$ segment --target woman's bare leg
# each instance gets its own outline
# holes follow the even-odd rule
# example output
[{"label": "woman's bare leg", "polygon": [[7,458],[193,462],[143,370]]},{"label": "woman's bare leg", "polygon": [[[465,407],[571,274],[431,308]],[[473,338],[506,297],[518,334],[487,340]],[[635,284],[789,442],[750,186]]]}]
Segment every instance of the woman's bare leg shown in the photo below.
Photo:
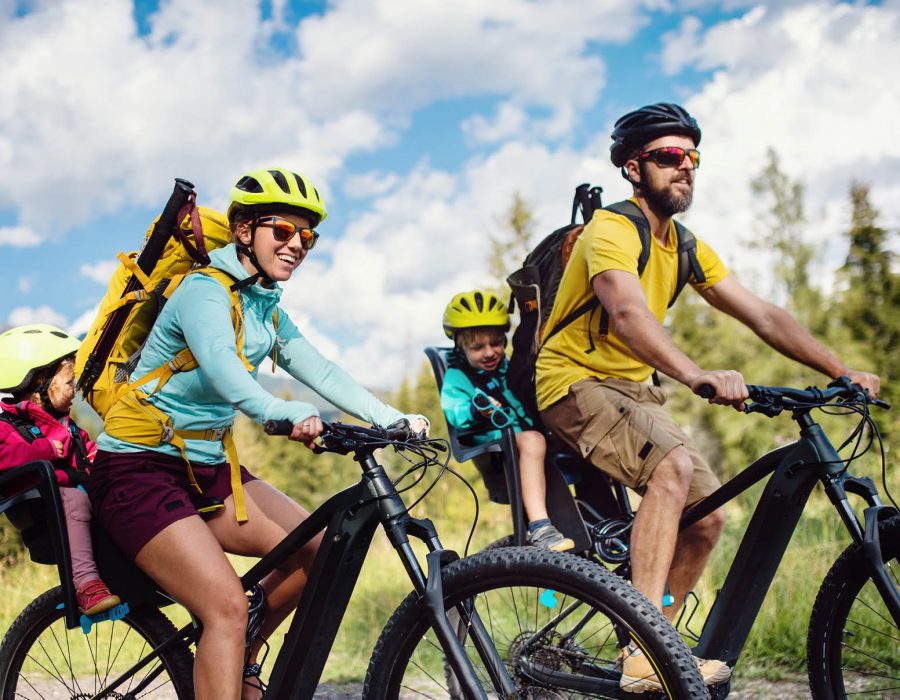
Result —
[{"label": "woman's bare leg", "polygon": [[141,549],[136,558],[136,564],[177,600],[193,612],[203,624],[203,632],[197,644],[194,667],[194,687],[197,700],[237,700],[241,695],[245,632],[247,623],[247,600],[238,577],[207,524],[198,516],[190,516],[166,527]]},{"label": "woman's bare leg", "polygon": [[[229,496],[222,513],[209,522],[211,530],[227,552],[249,556],[263,556],[273,549],[287,534],[308,517],[308,513],[289,497],[265,482],[258,480],[244,485],[249,520],[239,524],[234,517],[233,499]],[[261,581],[267,597],[266,615],[260,636],[266,640],[283,620],[295,609],[323,535],[319,534],[293,557]],[[254,663],[260,644],[256,643],[251,651],[250,661]],[[245,685],[245,699],[259,694]]]}]

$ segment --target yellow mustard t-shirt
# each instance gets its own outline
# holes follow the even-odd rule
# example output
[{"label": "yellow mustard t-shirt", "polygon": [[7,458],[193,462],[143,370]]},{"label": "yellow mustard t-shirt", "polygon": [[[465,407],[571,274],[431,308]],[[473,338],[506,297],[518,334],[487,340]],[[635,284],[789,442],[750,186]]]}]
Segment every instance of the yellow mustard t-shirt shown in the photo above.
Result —
[{"label": "yellow mustard t-shirt", "polygon": [[[542,411],[566,395],[570,386],[587,377],[617,378],[638,382],[646,381],[654,369],[638,359],[617,335],[611,318],[608,337],[598,337],[600,306],[586,313],[549,339],[541,350],[536,363],[536,387],[538,407]],[[608,270],[619,270],[638,275],[638,261],[641,250],[639,235],[634,225],[625,216],[606,210],[598,210],[577,240],[561,280],[554,307],[544,329],[547,333],[562,319],[595,296],[591,281],[597,275]],[[653,235],[648,261],[640,280],[649,309],[662,324],[677,281],[677,235],[673,222],[670,226],[667,245],[663,246]],[[690,283],[696,290],[709,288],[727,276],[728,270],[711,248],[697,238],[697,258],[706,278],[703,284]]]}]

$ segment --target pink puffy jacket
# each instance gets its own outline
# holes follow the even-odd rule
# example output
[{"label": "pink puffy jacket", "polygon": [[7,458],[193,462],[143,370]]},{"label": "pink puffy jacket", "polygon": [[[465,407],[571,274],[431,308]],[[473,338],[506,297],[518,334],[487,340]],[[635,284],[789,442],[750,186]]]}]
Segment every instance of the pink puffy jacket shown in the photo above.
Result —
[{"label": "pink puffy jacket", "polygon": [[[69,475],[63,467],[77,468],[77,455],[73,438],[69,430],[69,425],[74,425],[68,416],[58,420],[32,402],[21,402],[16,404],[0,402],[0,410],[20,416],[33,423],[40,429],[42,436],[30,443],[21,435],[15,427],[4,421],[0,421],[0,469],[9,469],[36,460],[47,460],[53,462],[56,467],[56,475],[60,486],[70,485]],[[85,447],[88,460],[92,462],[98,449],[85,430],[76,427]],[[65,458],[59,458],[50,440],[56,440],[62,443],[65,451]]]}]

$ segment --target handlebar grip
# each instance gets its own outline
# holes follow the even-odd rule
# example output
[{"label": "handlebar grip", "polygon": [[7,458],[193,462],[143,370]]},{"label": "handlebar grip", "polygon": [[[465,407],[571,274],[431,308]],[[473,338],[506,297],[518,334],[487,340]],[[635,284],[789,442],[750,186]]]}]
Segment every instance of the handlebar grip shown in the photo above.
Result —
[{"label": "handlebar grip", "polygon": [[267,420],[264,425],[265,432],[269,435],[281,435],[285,436],[290,435],[293,429],[293,424],[290,420],[284,419],[275,419],[271,420]]},{"label": "handlebar grip", "polygon": [[709,399],[715,398],[716,394],[714,387],[711,384],[705,383],[698,387],[697,393],[700,397],[708,400]]}]

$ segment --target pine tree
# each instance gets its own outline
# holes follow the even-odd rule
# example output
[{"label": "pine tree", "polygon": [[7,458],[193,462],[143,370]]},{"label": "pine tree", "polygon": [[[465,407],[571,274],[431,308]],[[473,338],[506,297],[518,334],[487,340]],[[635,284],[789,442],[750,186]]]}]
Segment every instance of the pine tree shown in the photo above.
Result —
[{"label": "pine tree", "polygon": [[518,268],[530,249],[530,243],[534,230],[534,216],[530,205],[516,192],[509,208],[500,221],[505,235],[490,237],[491,251],[489,262],[489,270],[493,278],[494,292],[499,288],[506,292],[505,278],[514,270]]}]

